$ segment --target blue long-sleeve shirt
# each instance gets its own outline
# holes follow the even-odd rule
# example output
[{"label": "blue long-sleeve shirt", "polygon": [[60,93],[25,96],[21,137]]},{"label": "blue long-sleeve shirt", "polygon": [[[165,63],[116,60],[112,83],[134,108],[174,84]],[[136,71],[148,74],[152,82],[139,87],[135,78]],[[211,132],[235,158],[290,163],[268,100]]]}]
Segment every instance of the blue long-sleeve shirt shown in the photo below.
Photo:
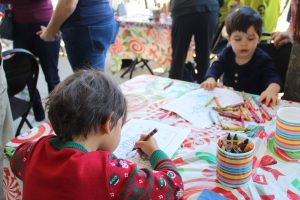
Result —
[{"label": "blue long-sleeve shirt", "polygon": [[206,74],[206,78],[211,77],[215,78],[217,80],[223,73],[223,84],[232,87],[236,90],[254,94],[260,94],[272,83],[278,83],[282,88],[282,82],[279,74],[271,58],[267,53],[262,50],[258,48],[254,52],[253,56],[249,62],[243,65],[238,65],[235,61],[235,54],[233,51],[231,46],[224,49],[220,54],[217,61],[216,60],[208,70]]}]

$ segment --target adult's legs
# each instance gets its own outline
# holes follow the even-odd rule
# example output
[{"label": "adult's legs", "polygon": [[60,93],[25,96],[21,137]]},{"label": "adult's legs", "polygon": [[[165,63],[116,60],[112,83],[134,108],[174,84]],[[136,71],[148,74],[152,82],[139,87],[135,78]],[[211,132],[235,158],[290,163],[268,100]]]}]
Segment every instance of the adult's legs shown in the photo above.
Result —
[{"label": "adult's legs", "polygon": [[207,70],[210,64],[210,56],[212,40],[216,29],[218,18],[218,12],[210,12],[208,13],[199,13],[195,16],[195,20],[193,22],[193,26],[195,29],[195,36],[196,54],[197,72],[198,70],[197,78],[197,82],[200,83],[204,81],[204,78]]},{"label": "adult's legs", "polygon": [[113,41],[115,37],[117,27],[114,18],[112,21],[107,23],[100,26],[76,27],[63,29],[62,34],[66,49],[69,61],[74,71],[80,69],[87,67],[91,67],[99,70],[104,71],[106,54],[108,49],[110,45]]},{"label": "adult's legs", "polygon": [[299,102],[300,102],[300,42],[299,42],[295,40],[293,44],[289,61],[289,64],[288,69],[286,75],[285,84],[283,100],[284,99]]},{"label": "adult's legs", "polygon": [[[39,36],[35,36],[33,40],[33,46],[34,51],[33,52],[39,59],[41,67],[44,73],[45,78],[48,86],[48,91],[51,92],[54,88],[60,81],[59,75],[58,72],[58,63],[60,44],[60,40],[52,42],[46,42],[42,40]],[[34,32],[38,31],[39,30],[41,25],[47,26],[47,24],[45,23],[41,23],[39,24],[35,24],[33,28]]]},{"label": "adult's legs", "polygon": [[[33,43],[33,39],[32,32],[29,26],[25,24],[15,24],[14,26],[13,47],[16,48],[23,48],[31,52],[35,51],[34,50],[32,45]],[[41,121],[45,119],[44,107],[43,109],[41,98],[39,93],[37,89],[36,88],[36,93],[33,105],[33,110],[36,122],[37,121]],[[31,87],[31,83],[28,83],[28,87]]]},{"label": "adult's legs", "polygon": [[174,79],[183,80],[184,71],[184,67],[187,54],[191,39],[193,33],[192,30],[193,26],[191,23],[195,20],[194,18],[195,14],[190,14],[192,15],[187,15],[174,18],[172,24],[172,33],[171,37],[172,49],[172,59],[171,68],[169,73],[169,77]]}]

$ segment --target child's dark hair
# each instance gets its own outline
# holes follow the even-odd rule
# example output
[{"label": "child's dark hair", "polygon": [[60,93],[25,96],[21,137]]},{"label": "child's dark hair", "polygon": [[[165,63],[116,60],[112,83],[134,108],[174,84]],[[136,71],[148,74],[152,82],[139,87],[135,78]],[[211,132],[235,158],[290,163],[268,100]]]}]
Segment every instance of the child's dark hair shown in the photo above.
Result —
[{"label": "child's dark hair", "polygon": [[259,13],[255,12],[252,8],[245,6],[243,6],[228,15],[225,20],[226,30],[229,37],[235,31],[239,31],[247,33],[248,28],[252,26],[253,26],[256,32],[260,37],[262,33],[262,19]]},{"label": "child's dark hair", "polygon": [[123,123],[126,118],[127,110],[126,99],[119,88],[108,76],[101,72],[96,70],[79,70],[67,78],[58,85],[56,87],[49,96],[46,105],[48,112],[48,116],[55,132],[62,140],[69,141],[78,136],[82,136],[87,137],[88,133],[94,130],[99,130],[103,124],[107,121],[109,116],[112,114],[111,124],[111,128],[113,128],[121,117],[123,117]]}]

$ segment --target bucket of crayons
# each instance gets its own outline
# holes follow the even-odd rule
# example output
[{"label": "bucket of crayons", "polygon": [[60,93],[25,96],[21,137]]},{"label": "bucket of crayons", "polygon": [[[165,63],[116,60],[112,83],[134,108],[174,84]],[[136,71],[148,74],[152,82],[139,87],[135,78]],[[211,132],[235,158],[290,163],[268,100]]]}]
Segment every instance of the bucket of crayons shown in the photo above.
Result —
[{"label": "bucket of crayons", "polygon": [[231,187],[237,187],[241,186],[245,184],[250,180],[252,173],[252,167],[254,150],[255,148],[253,140],[245,136],[238,134],[232,134],[228,133],[228,134],[224,136],[219,138],[218,142],[217,151],[217,164],[216,175],[218,180],[224,185]]},{"label": "bucket of crayons", "polygon": [[284,108],[280,108],[277,112],[276,128],[275,139],[275,143],[277,147],[287,151],[295,152],[300,151],[300,108],[294,107],[282,107]]}]

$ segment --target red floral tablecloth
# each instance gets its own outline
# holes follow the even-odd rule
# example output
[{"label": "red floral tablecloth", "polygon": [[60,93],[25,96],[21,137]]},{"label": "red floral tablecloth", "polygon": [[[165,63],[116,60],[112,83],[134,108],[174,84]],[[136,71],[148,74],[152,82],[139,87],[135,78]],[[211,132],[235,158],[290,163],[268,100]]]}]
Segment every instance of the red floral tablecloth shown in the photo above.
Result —
[{"label": "red floral tablecloth", "polygon": [[[272,109],[271,113],[273,120],[267,123],[263,124],[264,130],[259,131],[254,139],[256,147],[253,168],[254,173],[249,183],[242,187],[233,189],[222,185],[216,179],[216,142],[219,137],[226,134],[218,124],[204,129],[198,129],[194,127],[188,122],[177,115],[161,109],[161,106],[175,99],[192,90],[199,88],[199,85],[191,83],[178,81],[174,81],[171,87],[164,89],[172,80],[171,79],[148,75],[142,75],[134,78],[122,84],[121,87],[128,101],[128,119],[149,119],[174,126],[183,127],[188,127],[192,130],[189,135],[173,157],[173,159],[183,179],[185,191],[184,194],[184,199],[197,199],[202,190],[209,189],[231,199],[276,199],[280,200],[287,199],[300,199],[300,153],[297,153],[293,156],[274,147],[273,135],[275,130],[275,112],[279,107],[288,106],[295,106],[300,107],[299,103],[285,101],[281,101],[280,105]],[[3,187],[6,199],[21,199],[22,189],[22,182],[15,177],[10,170],[8,158],[4,158]],[[8,143],[6,148],[7,154],[21,143],[28,141],[36,140],[45,135],[54,134],[49,123],[45,123],[28,131],[13,139]]]},{"label": "red floral tablecloth", "polygon": [[[150,60],[154,60],[160,66],[164,69],[168,69],[171,64],[171,55],[172,51],[171,46],[171,17],[161,17],[160,22],[154,22],[153,20],[149,20],[149,16],[136,15],[136,16],[119,17],[120,24],[120,27],[118,35],[114,44],[112,44],[110,48],[111,64],[111,68],[112,72],[118,72],[121,68],[121,59],[130,59],[141,58]],[[193,44],[192,42],[188,55],[188,60],[192,59],[193,53]]]}]

